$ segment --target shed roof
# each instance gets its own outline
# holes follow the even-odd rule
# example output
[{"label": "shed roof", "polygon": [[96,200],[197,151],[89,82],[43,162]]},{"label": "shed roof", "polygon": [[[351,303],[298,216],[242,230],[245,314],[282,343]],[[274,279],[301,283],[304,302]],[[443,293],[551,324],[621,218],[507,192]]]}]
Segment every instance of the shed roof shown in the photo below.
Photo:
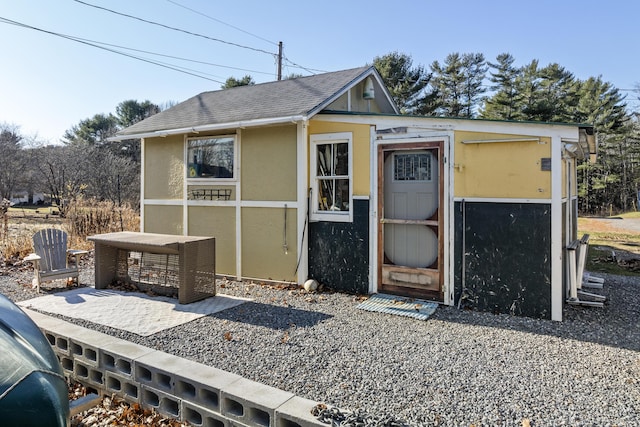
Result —
[{"label": "shed roof", "polygon": [[247,86],[242,86],[223,90],[204,92],[120,131],[114,139],[136,138],[177,133],[185,133],[192,129],[196,130],[200,127],[213,127],[220,125],[254,121],[266,121],[270,119],[309,118],[320,111],[334,100],[361,81],[370,76],[376,80],[378,89],[382,89],[382,96],[377,99],[388,112],[399,113],[374,66],[367,66],[352,69]]}]

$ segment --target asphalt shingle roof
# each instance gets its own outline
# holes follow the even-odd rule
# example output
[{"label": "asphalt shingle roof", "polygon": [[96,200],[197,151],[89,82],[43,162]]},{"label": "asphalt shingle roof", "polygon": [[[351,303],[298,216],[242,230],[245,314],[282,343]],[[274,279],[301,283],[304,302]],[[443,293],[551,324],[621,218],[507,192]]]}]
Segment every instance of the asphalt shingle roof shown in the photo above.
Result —
[{"label": "asphalt shingle roof", "polygon": [[373,67],[361,67],[352,69],[298,78],[208,92],[204,92],[129,127],[119,132],[118,135],[133,135],[158,131],[252,120],[314,114],[318,108],[371,70]]}]

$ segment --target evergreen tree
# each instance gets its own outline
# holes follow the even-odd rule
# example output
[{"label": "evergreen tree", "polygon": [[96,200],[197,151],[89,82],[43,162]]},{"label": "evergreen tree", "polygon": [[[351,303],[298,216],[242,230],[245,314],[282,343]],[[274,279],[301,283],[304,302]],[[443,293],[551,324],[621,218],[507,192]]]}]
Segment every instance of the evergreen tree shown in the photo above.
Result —
[{"label": "evergreen tree", "polygon": [[516,120],[532,120],[536,114],[541,97],[539,69],[538,67],[539,61],[536,59],[524,66],[516,79],[516,89],[519,94],[519,101],[516,105],[512,118]]},{"label": "evergreen tree", "polygon": [[470,53],[464,54],[454,53],[447,56],[442,66],[437,60],[432,63],[431,68],[433,74],[432,85],[437,104],[436,111],[439,115],[451,117],[463,117],[470,118],[475,117],[481,99],[486,90],[483,86],[487,67],[484,55],[479,53]]},{"label": "evergreen tree", "polygon": [[436,60],[431,64],[431,68],[433,75],[431,83],[433,92],[437,94],[436,103],[436,114],[449,117],[461,117],[464,108],[463,95],[465,91],[465,83],[462,58],[459,53],[453,53],[448,55],[442,65]]},{"label": "evergreen tree", "polygon": [[91,118],[83,120],[77,125],[66,131],[63,137],[64,144],[80,144],[84,143],[92,145],[100,145],[106,143],[108,138],[115,135],[118,129],[118,120],[112,113],[106,114],[96,114]]},{"label": "evergreen tree", "polygon": [[254,85],[256,83],[250,75],[246,75],[240,79],[237,79],[233,77],[229,77],[225,82],[225,84],[221,86],[221,89],[227,89],[235,87],[242,86]]},{"label": "evergreen tree", "polygon": [[383,56],[374,58],[373,64],[381,76],[394,101],[403,114],[425,114],[429,111],[428,102],[428,95],[425,94],[425,89],[429,83],[431,77],[424,69],[421,65],[413,67],[413,61],[411,56],[397,52],[393,52]]},{"label": "evergreen tree", "polygon": [[116,106],[116,115],[118,123],[123,128],[128,127],[136,123],[160,112],[160,108],[158,105],[154,104],[147,100],[141,102],[134,100],[127,100],[120,103]]},{"label": "evergreen tree", "polygon": [[480,113],[480,117],[486,119],[491,119],[510,120],[515,118],[517,107],[520,101],[520,94],[517,89],[516,82],[523,70],[514,66],[515,58],[506,52],[496,57],[496,63],[488,62],[488,66],[493,70],[490,74],[489,81],[494,84],[490,88],[494,92],[493,96],[487,99],[485,103],[484,108]]},{"label": "evergreen tree", "polygon": [[463,117],[472,118],[476,116],[476,111],[478,108],[486,89],[483,85],[488,68],[486,62],[484,55],[480,53],[463,54],[462,60],[463,68],[463,74],[465,78],[463,97],[464,108],[463,113]]}]

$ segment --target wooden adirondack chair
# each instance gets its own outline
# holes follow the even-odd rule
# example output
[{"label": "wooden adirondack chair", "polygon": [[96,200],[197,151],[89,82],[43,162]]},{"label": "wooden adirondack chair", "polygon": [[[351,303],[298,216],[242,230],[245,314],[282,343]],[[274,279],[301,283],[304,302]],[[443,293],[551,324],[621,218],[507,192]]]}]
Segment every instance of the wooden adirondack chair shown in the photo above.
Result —
[{"label": "wooden adirondack chair", "polygon": [[[67,249],[67,233],[58,229],[44,229],[35,233],[33,237],[33,242],[34,252],[23,260],[32,262],[34,267],[35,273],[32,283],[39,293],[41,282],[61,279],[72,279],[77,281],[79,273],[77,256],[89,252],[84,250],[79,250]],[[73,258],[73,264],[69,263],[69,258]]]}]

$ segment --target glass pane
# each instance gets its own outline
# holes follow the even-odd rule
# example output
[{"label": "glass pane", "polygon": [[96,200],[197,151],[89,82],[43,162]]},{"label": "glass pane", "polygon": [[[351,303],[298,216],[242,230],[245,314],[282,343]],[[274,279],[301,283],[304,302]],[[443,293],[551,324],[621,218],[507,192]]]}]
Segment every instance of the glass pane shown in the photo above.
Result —
[{"label": "glass pane", "polygon": [[334,164],[335,168],[334,174],[338,176],[346,176],[349,174],[349,170],[348,165],[349,165],[348,152],[348,143],[337,143],[339,144],[334,144],[335,156]]},{"label": "glass pane", "polygon": [[417,153],[413,154],[394,154],[394,180],[399,181],[431,181],[432,172],[431,169],[431,154],[427,153]]},{"label": "glass pane", "polygon": [[234,137],[220,138],[194,139],[188,141],[188,176],[194,178],[233,178],[234,142]]},{"label": "glass pane", "polygon": [[333,205],[333,197],[335,185],[334,180],[330,179],[320,179],[318,187],[319,191],[318,210],[325,211],[329,210]]},{"label": "glass pane", "polygon": [[318,163],[317,167],[318,169],[316,173],[319,176],[328,176],[332,175],[331,170],[331,144],[322,144],[317,146]]},{"label": "glass pane", "polygon": [[319,189],[318,210],[325,211],[349,211],[349,179],[319,179]]},{"label": "glass pane", "polygon": [[335,181],[336,190],[335,201],[332,210],[341,211],[349,211],[349,179],[339,179]]}]

